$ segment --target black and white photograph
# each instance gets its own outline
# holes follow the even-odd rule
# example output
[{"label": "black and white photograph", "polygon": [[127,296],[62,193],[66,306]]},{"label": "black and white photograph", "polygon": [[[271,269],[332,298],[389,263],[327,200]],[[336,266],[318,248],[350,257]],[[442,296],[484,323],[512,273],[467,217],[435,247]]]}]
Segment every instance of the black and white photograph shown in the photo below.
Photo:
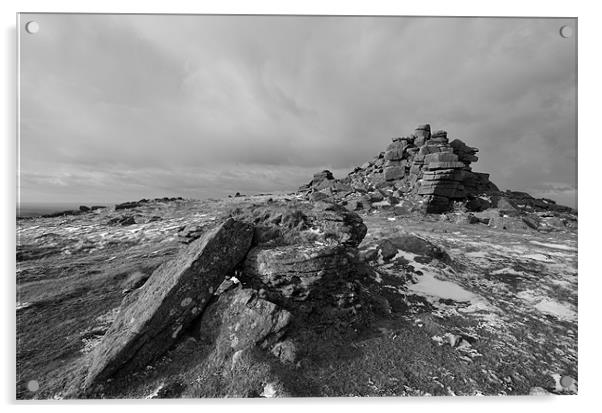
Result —
[{"label": "black and white photograph", "polygon": [[16,383],[16,400],[392,397],[457,396],[569,396],[578,394],[577,17],[480,17],[377,15],[137,14],[27,13],[17,14],[17,30]]}]

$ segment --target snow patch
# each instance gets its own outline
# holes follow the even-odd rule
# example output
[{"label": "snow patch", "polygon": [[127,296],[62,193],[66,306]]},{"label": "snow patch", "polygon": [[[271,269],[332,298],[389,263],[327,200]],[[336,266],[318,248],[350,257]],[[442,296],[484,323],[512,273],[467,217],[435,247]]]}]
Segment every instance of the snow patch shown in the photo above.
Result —
[{"label": "snow patch", "polygon": [[540,312],[551,315],[563,321],[577,321],[577,313],[573,310],[571,305],[567,303],[561,303],[548,297],[537,297],[532,290],[528,290],[517,293],[517,297],[523,300]]},{"label": "snow patch", "polygon": [[491,272],[490,274],[493,275],[524,275],[524,273],[519,271],[517,271],[510,267],[506,267],[506,268],[499,269]]},{"label": "snow patch", "polygon": [[145,395],[145,399],[156,399],[159,394],[160,390],[164,387],[164,383],[161,383],[152,393],[146,396]]},{"label": "snow patch", "polygon": [[523,256],[522,258],[527,259],[544,262],[549,263],[555,262],[552,260],[545,255],[538,253],[534,253],[536,254],[528,254]]},{"label": "snow patch", "polygon": [[409,290],[422,295],[458,301],[471,302],[480,300],[480,297],[466,290],[460,286],[450,281],[441,280],[436,278],[434,274],[430,272],[424,272],[423,276],[419,276],[419,281],[415,284],[408,285]]},{"label": "snow patch", "polygon": [[547,243],[540,242],[535,240],[528,241],[533,244],[550,248],[563,250],[570,251],[577,251],[577,248],[566,245],[561,244]]},{"label": "snow patch", "polygon": [[565,304],[549,299],[544,299],[534,306],[534,307],[541,312],[552,315],[561,320],[568,321],[577,321],[577,313],[571,309],[569,305]]}]

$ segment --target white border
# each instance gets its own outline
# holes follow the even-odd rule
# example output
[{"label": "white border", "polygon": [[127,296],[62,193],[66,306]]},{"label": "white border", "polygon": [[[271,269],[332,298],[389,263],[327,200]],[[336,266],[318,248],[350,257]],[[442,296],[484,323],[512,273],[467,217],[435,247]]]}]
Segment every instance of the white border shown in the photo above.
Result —
[{"label": "white border", "polygon": [[[271,1],[266,0],[205,2],[169,0],[155,1],[104,0],[100,3],[69,0],[4,0],[0,3],[4,38],[2,66],[4,86],[1,115],[5,131],[2,150],[3,162],[2,244],[0,248],[3,260],[4,301],[1,305],[6,327],[1,342],[4,358],[2,378],[2,399],[9,409],[43,409],[50,412],[76,409],[106,412],[107,408],[120,411],[140,407],[151,412],[163,412],[168,404],[187,410],[198,409],[260,411],[271,410],[304,411],[324,408],[331,410],[339,406],[347,411],[364,411],[369,408],[398,410],[443,411],[505,411],[525,408],[551,411],[588,411],[594,404],[600,383],[601,310],[598,295],[602,290],[600,281],[602,270],[596,261],[602,233],[599,229],[601,203],[596,202],[600,184],[596,178],[602,137],[600,123],[601,77],[600,39],[601,15],[594,1],[553,1],[529,2],[525,0],[483,1],[443,0],[437,1],[413,0],[408,2],[394,1],[327,1],[323,0]],[[25,12],[187,13],[243,14],[447,15],[462,16],[535,16],[579,18],[579,179],[579,211],[580,217],[579,260],[579,397],[523,398],[347,399],[231,400],[204,400],[197,402],[155,402],[150,403],[126,402],[18,403],[14,402],[15,386],[15,371],[14,268],[16,184],[15,180],[16,162],[16,15],[18,11]]]}]

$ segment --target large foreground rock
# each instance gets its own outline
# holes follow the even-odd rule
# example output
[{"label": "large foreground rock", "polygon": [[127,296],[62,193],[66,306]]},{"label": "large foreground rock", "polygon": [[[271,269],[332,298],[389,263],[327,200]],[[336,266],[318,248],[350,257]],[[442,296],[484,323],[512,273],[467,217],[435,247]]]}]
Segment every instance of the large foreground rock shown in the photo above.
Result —
[{"label": "large foreground rock", "polygon": [[354,272],[356,264],[354,250],[344,246],[331,246],[309,245],[299,245],[272,247],[259,247],[253,248],[245,260],[244,269],[245,280],[258,289],[263,289],[271,300],[284,305],[307,300],[324,303],[332,303],[337,299],[333,298],[347,287],[346,283],[354,280]]},{"label": "large foreground rock", "polygon": [[245,259],[241,279],[242,283],[260,291],[268,299],[294,313],[349,308],[354,305],[357,274],[357,247],[366,234],[367,228],[359,216],[339,205],[326,202],[305,203],[300,201],[287,203],[273,203],[269,205],[236,211],[234,215],[238,219],[249,221],[256,226],[254,245]]},{"label": "large foreground rock", "polygon": [[173,260],[165,263],[155,270],[143,288],[122,304],[119,314],[101,342],[92,354],[91,365],[84,383],[84,388],[90,388],[108,378],[117,371],[140,368],[167,350],[190,323],[199,316],[226,275],[231,272],[245,256],[250,248],[253,234],[253,226],[244,222],[228,219],[193,242]]},{"label": "large foreground rock", "polygon": [[203,314],[197,329],[196,333],[201,341],[213,345],[217,356],[222,358],[231,355],[235,352],[247,349],[259,344],[263,344],[266,340],[274,342],[283,334],[285,329],[291,321],[291,313],[271,302],[260,298],[255,290],[238,287],[222,294],[217,301],[210,306]]}]

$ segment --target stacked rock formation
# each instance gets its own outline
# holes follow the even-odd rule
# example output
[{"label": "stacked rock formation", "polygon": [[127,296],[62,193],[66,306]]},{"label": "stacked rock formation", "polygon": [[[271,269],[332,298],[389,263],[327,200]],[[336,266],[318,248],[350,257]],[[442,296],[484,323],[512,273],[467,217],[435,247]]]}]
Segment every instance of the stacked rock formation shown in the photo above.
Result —
[{"label": "stacked rock formation", "polygon": [[388,182],[395,181],[407,177],[410,190],[424,197],[425,211],[437,213],[447,211],[453,201],[462,201],[490,191],[497,191],[496,187],[489,180],[489,174],[473,173],[470,164],[479,160],[475,155],[479,149],[468,146],[458,138],[449,143],[446,131],[441,130],[431,133],[431,126],[427,124],[418,127],[410,137],[400,138],[395,138],[385,153],[385,159],[384,180]]},{"label": "stacked rock formation", "polygon": [[408,198],[417,195],[422,202],[424,211],[430,213],[439,213],[448,211],[456,200],[481,206],[481,202],[472,202],[480,196],[499,191],[497,187],[489,181],[489,174],[473,172],[471,164],[478,160],[476,155],[478,149],[467,145],[459,139],[449,140],[447,132],[443,130],[432,132],[429,123],[417,127],[411,136],[394,138],[383,153],[379,154],[373,161],[366,163],[352,171],[346,179],[336,180],[328,170],[315,175],[311,182],[299,189],[313,191],[312,199],[316,198],[315,192],[327,192],[327,195],[342,198],[357,192],[366,193],[370,187],[378,189],[392,188],[398,191],[397,196]]}]

